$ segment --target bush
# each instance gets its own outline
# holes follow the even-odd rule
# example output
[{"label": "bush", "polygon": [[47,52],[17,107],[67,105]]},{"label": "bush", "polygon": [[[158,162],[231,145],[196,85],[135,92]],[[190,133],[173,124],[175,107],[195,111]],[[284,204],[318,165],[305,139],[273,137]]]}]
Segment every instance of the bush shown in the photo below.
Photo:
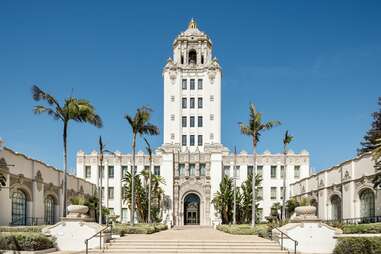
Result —
[{"label": "bush", "polygon": [[42,225],[38,226],[0,226],[0,232],[23,232],[40,233],[44,227],[46,227],[45,225]]},{"label": "bush", "polygon": [[353,234],[376,233],[381,233],[381,223],[372,223],[370,224],[366,224],[348,225],[343,225],[342,227],[343,233],[348,234]]},{"label": "bush", "polygon": [[335,248],[333,253],[336,254],[380,254],[381,252],[381,237],[351,237],[347,238],[344,238],[338,239],[338,241]]},{"label": "bush", "polygon": [[255,230],[250,226],[252,225],[245,224],[229,225],[223,224],[217,226],[217,229],[226,233],[238,235],[257,235],[261,237],[268,238],[269,238],[269,227],[265,224],[260,224],[256,225],[256,230]]},{"label": "bush", "polygon": [[167,225],[161,224],[137,224],[133,226],[131,226],[127,224],[117,224],[113,226],[113,234],[117,234],[121,236],[123,236],[126,234],[150,234],[161,231],[167,229]]},{"label": "bush", "polygon": [[42,234],[38,233],[27,233],[0,233],[0,249],[3,250],[29,251],[43,250],[55,247],[55,241]]}]

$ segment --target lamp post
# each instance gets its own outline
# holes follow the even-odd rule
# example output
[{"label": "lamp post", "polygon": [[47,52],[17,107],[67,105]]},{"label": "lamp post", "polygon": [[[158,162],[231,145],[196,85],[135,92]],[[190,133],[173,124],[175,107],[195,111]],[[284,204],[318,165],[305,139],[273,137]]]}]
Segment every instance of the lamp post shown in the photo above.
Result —
[{"label": "lamp post", "polygon": [[234,197],[233,208],[233,224],[236,224],[236,176],[237,178],[236,173],[236,169],[237,171],[236,164],[236,146],[234,146],[234,157],[233,174],[234,187],[233,192]]}]

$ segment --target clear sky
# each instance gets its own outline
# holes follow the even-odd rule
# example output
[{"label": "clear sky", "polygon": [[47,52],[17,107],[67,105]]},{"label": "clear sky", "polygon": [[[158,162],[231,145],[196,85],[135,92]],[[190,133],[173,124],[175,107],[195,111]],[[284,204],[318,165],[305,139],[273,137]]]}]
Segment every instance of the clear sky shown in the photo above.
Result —
[{"label": "clear sky", "polygon": [[[355,155],[363,135],[370,125],[372,112],[377,110],[377,97],[381,95],[381,1],[172,1],[13,1],[1,0],[0,6],[0,135],[10,148],[59,167],[63,166],[62,125],[47,116],[34,116],[32,110],[31,85],[36,84],[61,99],[71,94],[91,100],[104,121],[104,128],[98,129],[89,125],[71,124],[69,132],[69,166],[75,168],[75,153],[80,149],[89,152],[96,147],[98,135],[102,135],[108,149],[130,152],[131,130],[123,117],[125,113],[133,113],[138,106],[149,105],[155,110],[152,121],[162,128],[163,120],[163,84],[161,71],[171,53],[171,44],[178,33],[185,30],[190,19],[194,17],[202,31],[208,33],[214,44],[214,53],[223,68],[222,97],[222,142],[231,149],[235,144],[241,150],[251,151],[251,141],[240,134],[237,122],[247,120],[249,101],[255,102],[266,120],[278,119],[284,124],[264,134],[258,148],[262,152],[267,149],[273,152],[280,152],[283,132],[287,129],[296,137],[290,148],[297,152],[307,148],[311,156],[311,167],[317,170],[332,166]],[[154,146],[162,144],[162,136],[150,138]]]}]

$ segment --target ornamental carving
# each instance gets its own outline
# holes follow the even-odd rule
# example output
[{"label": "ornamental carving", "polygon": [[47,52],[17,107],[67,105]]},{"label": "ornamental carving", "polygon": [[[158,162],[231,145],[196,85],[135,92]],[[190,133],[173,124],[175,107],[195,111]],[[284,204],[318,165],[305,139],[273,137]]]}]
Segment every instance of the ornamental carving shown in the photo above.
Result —
[{"label": "ornamental carving", "polygon": [[345,171],[345,173],[343,179],[343,180],[347,180],[351,179],[351,177],[348,171],[349,170]]},{"label": "ornamental carving", "polygon": [[35,179],[37,186],[37,190],[40,191],[42,190],[43,182],[43,180],[42,175],[40,171],[37,171],[37,173]]},{"label": "ornamental carving", "polygon": [[319,186],[320,187],[324,187],[324,183],[323,179],[320,179]]}]

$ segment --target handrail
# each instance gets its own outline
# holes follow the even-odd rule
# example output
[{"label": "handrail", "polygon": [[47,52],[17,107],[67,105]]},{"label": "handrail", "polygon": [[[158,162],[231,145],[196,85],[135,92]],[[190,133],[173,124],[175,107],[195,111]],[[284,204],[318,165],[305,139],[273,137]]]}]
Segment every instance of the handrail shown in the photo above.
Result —
[{"label": "handrail", "polygon": [[[99,235],[100,243],[99,248],[101,251],[102,247],[102,234],[105,230],[110,229],[110,235],[112,238],[112,224],[108,224],[110,225],[106,225],[106,227],[105,227],[93,235],[89,238],[85,240],[86,250],[86,254],[88,254],[88,244],[89,240],[90,240],[95,237],[99,234],[100,236]],[[104,252],[104,245],[103,243],[103,248],[102,252]]]},{"label": "handrail", "polygon": [[282,231],[278,228],[275,227],[274,229],[275,229],[279,232],[281,233],[281,250],[282,250],[286,249],[283,246],[283,235],[287,237],[289,239],[294,242],[294,254],[296,254],[296,250],[298,243],[298,241],[294,240],[296,239],[293,239],[288,235]]}]

